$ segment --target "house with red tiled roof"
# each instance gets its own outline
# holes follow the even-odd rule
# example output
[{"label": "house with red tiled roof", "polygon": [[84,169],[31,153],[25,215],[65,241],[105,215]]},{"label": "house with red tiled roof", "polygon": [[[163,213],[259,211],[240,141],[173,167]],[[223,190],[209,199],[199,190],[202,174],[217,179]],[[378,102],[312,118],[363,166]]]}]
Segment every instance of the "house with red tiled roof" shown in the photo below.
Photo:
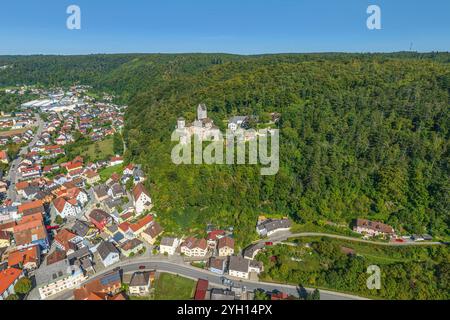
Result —
[{"label": "house with red tiled roof", "polygon": [[135,223],[131,224],[129,226],[131,230],[135,236],[138,236],[148,228],[153,222],[153,216],[149,215],[146,216]]},{"label": "house with red tiled roof", "polygon": [[218,249],[220,257],[231,256],[234,254],[234,239],[233,239],[229,237],[223,237],[218,240],[217,250]]},{"label": "house with red tiled roof", "polygon": [[64,197],[60,197],[53,200],[52,204],[52,208],[57,215],[64,219],[68,217],[76,217],[81,211],[81,209],[76,199],[69,199]]},{"label": "house with red tiled roof", "polygon": [[2,150],[1,152],[0,150],[0,163],[7,164],[9,163],[8,156],[6,152],[7,151]]},{"label": "house with red tiled roof", "polygon": [[88,184],[93,185],[101,181],[101,179],[100,175],[96,172],[90,169],[87,169],[83,174],[83,176]]},{"label": "house with red tiled roof", "polygon": [[42,214],[35,214],[28,216],[24,217],[18,224],[13,227],[13,235],[15,240],[16,246],[19,249],[26,248],[35,245],[39,245],[42,252],[45,253],[49,250],[49,241],[47,232],[44,224]]},{"label": "house with red tiled roof", "polygon": [[39,246],[35,245],[28,248],[23,249],[14,251],[9,254],[8,259],[8,266],[26,270],[30,271],[34,270],[38,268],[40,264],[40,256],[41,254]]},{"label": "house with red tiled roof", "polygon": [[193,237],[189,237],[182,243],[181,248],[181,253],[189,257],[205,257],[208,251],[208,248],[206,239],[198,239]]},{"label": "house with red tiled roof", "polygon": [[152,208],[152,201],[149,193],[146,189],[142,183],[138,183],[134,188],[133,190],[133,194],[134,204],[136,211],[138,214],[142,214],[144,211],[149,210]]},{"label": "house with red tiled roof", "polygon": [[207,238],[208,246],[212,248],[215,248],[217,245],[217,240],[225,236],[225,231],[223,230],[215,230],[210,232],[209,231]]},{"label": "house with red tiled roof", "polygon": [[18,280],[23,277],[23,271],[15,268],[8,268],[8,269],[1,271],[0,272],[0,300],[6,300],[10,295],[15,294],[14,287]]},{"label": "house with red tiled roof", "polygon": [[55,237],[54,239],[55,243],[55,244],[59,250],[64,251],[65,251],[67,255],[70,255],[72,252],[78,250],[83,240],[83,238],[70,231],[66,229],[62,229],[64,230],[59,231]]},{"label": "house with red tiled roof", "polygon": [[98,209],[94,209],[89,215],[89,219],[95,226],[95,227],[101,231],[109,224],[112,222],[112,218],[109,214],[102,210]]},{"label": "house with red tiled roof", "polygon": [[110,166],[114,166],[119,165],[124,163],[123,158],[119,156],[115,156],[110,159]]}]

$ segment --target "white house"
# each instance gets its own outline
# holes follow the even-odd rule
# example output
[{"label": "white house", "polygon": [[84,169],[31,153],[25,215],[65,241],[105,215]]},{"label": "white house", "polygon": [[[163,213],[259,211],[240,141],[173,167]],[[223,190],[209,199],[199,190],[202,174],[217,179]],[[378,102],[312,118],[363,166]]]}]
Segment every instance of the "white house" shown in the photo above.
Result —
[{"label": "white house", "polygon": [[133,190],[134,201],[134,205],[137,213],[141,214],[146,210],[150,210],[152,207],[152,201],[150,195],[142,183],[138,183]]},{"label": "white house", "polygon": [[205,257],[208,251],[207,241],[204,239],[198,239],[191,237],[185,240],[180,247],[181,253],[189,257]]},{"label": "white house", "polygon": [[81,268],[75,266],[71,266],[68,259],[63,260],[37,270],[35,275],[36,283],[41,299],[45,299],[58,293],[68,289],[73,289],[80,285],[86,278]]},{"label": "white house", "polygon": [[53,202],[53,207],[55,208],[55,212],[64,219],[64,218],[71,217],[76,217],[81,211],[81,210],[76,200],[77,199],[71,199],[67,200],[61,197],[56,199]]},{"label": "white house", "polygon": [[110,242],[104,241],[98,246],[97,251],[98,252],[104,266],[107,267],[114,264],[119,262],[120,260],[120,254],[119,252],[114,245]]},{"label": "white house", "polygon": [[160,248],[160,253],[163,254],[174,255],[180,243],[180,240],[176,238],[173,238],[165,237],[161,239]]}]

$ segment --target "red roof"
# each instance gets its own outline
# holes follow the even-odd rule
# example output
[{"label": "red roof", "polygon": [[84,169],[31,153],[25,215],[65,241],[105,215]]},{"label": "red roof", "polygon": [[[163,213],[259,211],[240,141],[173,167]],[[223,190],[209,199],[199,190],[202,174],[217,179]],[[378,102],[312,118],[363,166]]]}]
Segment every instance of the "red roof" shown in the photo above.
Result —
[{"label": "red roof", "polygon": [[140,220],[136,223],[130,225],[130,229],[131,228],[133,232],[138,232],[136,231],[140,230],[150,224],[153,220],[153,216],[149,215]]},{"label": "red roof", "polygon": [[0,151],[0,159],[2,160],[6,160],[8,159],[7,154],[5,151]]},{"label": "red roof", "polygon": [[208,290],[209,283],[208,281],[203,279],[199,279],[197,283],[197,285],[194,300],[205,300],[206,296],[207,288]]},{"label": "red roof", "polygon": [[149,198],[150,196],[148,192],[142,183],[138,183],[133,190],[134,199],[136,200],[139,199],[142,193],[146,194]]},{"label": "red roof", "polygon": [[18,211],[19,213],[23,213],[23,212],[31,209],[35,209],[39,208],[43,206],[43,202],[41,200],[37,200],[27,203],[23,204],[18,207]]},{"label": "red roof", "polygon": [[37,264],[39,260],[39,254],[38,246],[33,246],[26,249],[18,250],[13,252],[9,254],[8,259],[8,266],[11,267],[16,266],[20,264],[24,265],[30,262],[33,262]]},{"label": "red roof", "polygon": [[22,275],[22,271],[18,269],[14,268],[9,268],[0,272],[0,294],[2,294]]},{"label": "red roof", "polygon": [[217,237],[220,236],[225,235],[225,231],[223,230],[217,230],[210,232],[207,237],[208,240],[217,240]]}]

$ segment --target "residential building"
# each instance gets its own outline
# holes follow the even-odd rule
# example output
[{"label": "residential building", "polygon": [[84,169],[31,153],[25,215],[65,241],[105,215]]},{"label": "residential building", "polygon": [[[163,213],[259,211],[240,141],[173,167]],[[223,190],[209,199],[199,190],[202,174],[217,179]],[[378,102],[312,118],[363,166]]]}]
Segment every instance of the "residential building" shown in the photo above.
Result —
[{"label": "residential building", "polygon": [[395,235],[395,230],[390,226],[386,224],[379,222],[372,221],[364,219],[357,219],[354,226],[353,230],[357,233],[372,237],[377,236],[389,236],[391,237]]},{"label": "residential building", "polygon": [[85,284],[79,288],[74,290],[74,299],[77,300],[92,300],[91,294],[104,295],[113,295],[117,294],[120,290],[122,285],[120,273],[119,271],[115,271],[107,274],[89,282]]},{"label": "residential building", "polygon": [[83,238],[70,231],[66,229],[62,229],[64,230],[59,231],[55,237],[54,242],[57,248],[62,251],[65,251],[68,255],[82,247],[83,247]]},{"label": "residential building", "polygon": [[133,194],[134,204],[136,211],[138,214],[142,214],[144,211],[149,210],[152,208],[152,201],[149,192],[147,191],[142,183],[138,183],[134,188],[133,190]]},{"label": "residential building", "polygon": [[267,219],[257,225],[256,230],[258,234],[262,237],[269,237],[275,233],[285,231],[289,231],[291,226],[292,225],[290,220],[288,219],[278,219],[280,220]]},{"label": "residential building", "polygon": [[166,254],[170,256],[175,254],[176,250],[180,244],[180,240],[176,238],[167,237],[163,237],[161,240],[160,247],[160,253],[162,254]]},{"label": "residential building", "polygon": [[89,218],[91,222],[95,225],[95,227],[101,231],[109,224],[112,222],[112,218],[109,214],[102,210],[98,209],[94,209],[89,215]]},{"label": "residential building", "polygon": [[230,257],[229,258],[229,264],[228,271],[230,276],[243,279],[249,279],[249,264],[250,260],[244,258],[239,256],[232,256]]},{"label": "residential building", "polygon": [[43,222],[41,213],[29,216],[25,217],[15,226],[13,232],[16,245],[18,249],[29,247],[37,244],[39,245],[42,253],[46,253],[50,246],[47,232]]},{"label": "residential building", "polygon": [[17,250],[10,253],[8,257],[8,266],[21,269],[24,269],[28,271],[32,271],[36,269],[40,266],[40,249],[38,245],[36,245],[28,248]]},{"label": "residential building", "polygon": [[208,267],[209,271],[210,271],[217,274],[222,275],[225,273],[226,265],[226,260],[223,258],[221,258],[211,257],[208,262]]},{"label": "residential building", "polygon": [[7,269],[0,271],[0,300],[6,300],[10,295],[15,294],[14,287],[18,280],[23,277],[23,271],[15,268],[7,268]]},{"label": "residential building", "polygon": [[61,197],[59,197],[54,200],[52,204],[56,214],[60,216],[64,219],[70,217],[75,217],[81,212],[81,208],[80,208],[76,199],[70,199],[66,200],[65,198]]},{"label": "residential building", "polygon": [[98,253],[104,266],[107,267],[114,264],[119,262],[120,260],[120,253],[112,243],[107,241],[104,241],[98,246],[97,251]]},{"label": "residential building", "polygon": [[182,243],[181,248],[181,253],[182,253],[188,257],[205,257],[207,254],[208,250],[207,241],[204,239],[197,239],[193,237],[189,237],[191,238],[188,238]]},{"label": "residential building", "polygon": [[136,255],[140,251],[144,248],[143,242],[138,239],[134,238],[136,239],[131,239],[124,242],[120,247],[122,254],[128,257]]},{"label": "residential building", "polygon": [[134,273],[131,279],[129,286],[129,294],[133,296],[148,296],[150,293],[151,284],[154,279],[154,272],[137,272],[135,273]]},{"label": "residential building", "polygon": [[218,240],[218,244],[217,247],[219,254],[220,257],[230,256],[234,254],[234,239],[233,239],[229,237],[223,237]]},{"label": "residential building", "polygon": [[44,268],[37,269],[35,275],[36,283],[41,299],[45,299],[65,290],[74,288],[78,286],[87,279],[86,278],[81,268],[75,266],[71,266],[67,258],[51,265],[48,265]]},{"label": "residential building", "polygon": [[160,224],[155,221],[150,225],[150,226],[141,233],[141,237],[148,243],[152,245],[156,242],[157,238],[163,233],[163,229],[160,225]]}]

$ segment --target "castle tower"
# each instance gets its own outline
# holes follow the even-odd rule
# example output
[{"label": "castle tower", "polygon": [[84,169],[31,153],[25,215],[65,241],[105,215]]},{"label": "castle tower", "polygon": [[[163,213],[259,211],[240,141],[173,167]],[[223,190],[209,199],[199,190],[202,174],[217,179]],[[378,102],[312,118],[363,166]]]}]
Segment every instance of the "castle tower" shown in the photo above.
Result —
[{"label": "castle tower", "polygon": [[185,127],[185,119],[181,117],[179,119],[178,117],[177,123],[177,127],[179,130],[183,130]]},{"label": "castle tower", "polygon": [[205,104],[199,104],[197,112],[198,116],[198,120],[203,120],[207,118],[207,108]]}]

